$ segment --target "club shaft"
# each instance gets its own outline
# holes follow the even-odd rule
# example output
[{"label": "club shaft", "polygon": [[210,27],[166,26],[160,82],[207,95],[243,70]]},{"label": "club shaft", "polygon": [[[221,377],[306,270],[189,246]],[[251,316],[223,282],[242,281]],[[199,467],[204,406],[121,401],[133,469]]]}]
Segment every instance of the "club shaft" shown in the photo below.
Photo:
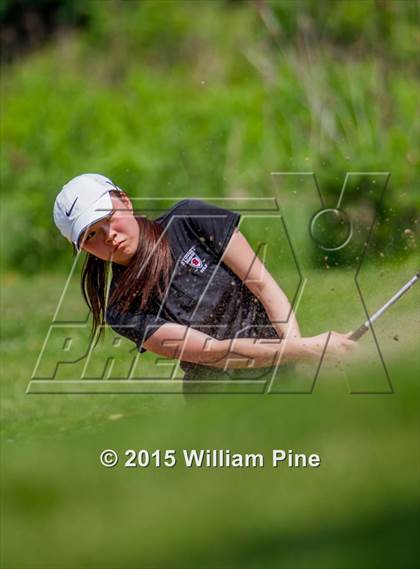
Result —
[{"label": "club shaft", "polygon": [[420,273],[418,273],[413,277],[394,295],[377,311],[363,324],[354,332],[351,334],[350,339],[354,340],[358,340],[384,312],[392,305],[406,292],[419,280]]}]

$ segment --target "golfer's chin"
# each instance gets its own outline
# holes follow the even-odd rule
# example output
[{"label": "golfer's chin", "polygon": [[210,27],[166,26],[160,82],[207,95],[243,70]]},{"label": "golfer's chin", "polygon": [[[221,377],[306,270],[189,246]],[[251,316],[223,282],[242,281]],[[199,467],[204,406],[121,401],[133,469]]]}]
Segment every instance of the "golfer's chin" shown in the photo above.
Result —
[{"label": "golfer's chin", "polygon": [[133,257],[135,252],[129,243],[123,243],[119,248],[112,253],[110,260],[115,263],[123,265],[128,265]]}]

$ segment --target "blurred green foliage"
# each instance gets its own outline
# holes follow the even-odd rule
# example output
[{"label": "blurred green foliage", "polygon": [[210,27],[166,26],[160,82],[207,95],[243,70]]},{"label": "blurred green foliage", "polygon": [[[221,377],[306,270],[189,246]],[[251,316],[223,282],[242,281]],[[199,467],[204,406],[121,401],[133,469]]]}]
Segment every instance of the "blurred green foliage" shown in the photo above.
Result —
[{"label": "blurred green foliage", "polygon": [[[132,196],[181,197],[273,195],[272,170],[316,171],[323,191],[334,208],[346,171],[390,171],[391,178],[384,202],[363,200],[364,207],[377,213],[381,222],[376,241],[377,248],[393,254],[409,249],[403,230],[414,230],[419,198],[415,191],[416,173],[419,164],[417,104],[418,100],[416,2],[305,1],[129,1],[109,1],[84,3],[84,30],[67,27],[41,48],[3,66],[1,125],[1,172],[4,257],[6,267],[32,273],[69,263],[70,249],[53,225],[51,212],[56,193],[69,178],[84,172],[99,172],[111,177]],[[364,181],[358,180],[350,192],[352,202],[359,203]],[[76,19],[73,12],[62,9],[64,21],[68,12],[68,24]]]},{"label": "blurred green foliage", "polygon": [[[6,312],[2,322],[4,329],[2,395],[1,463],[2,473],[1,567],[25,569],[185,568],[390,569],[418,568],[419,544],[418,424],[419,419],[417,298],[413,290],[374,327],[395,391],[384,395],[349,395],[354,376],[334,367],[323,366],[312,395],[302,383],[302,365],[291,378],[284,377],[281,394],[239,396],[197,396],[187,404],[177,395],[26,395],[25,392],[66,279],[64,275],[37,275],[31,278],[11,273],[4,279]],[[323,275],[313,269],[303,299],[298,313],[304,333],[317,333],[334,323],[339,330],[360,323],[362,309],[350,270]],[[123,451],[127,449],[176,449],[180,458],[183,449],[229,449],[233,452],[262,452],[267,459],[264,469],[186,469],[180,461],[175,468],[123,468]],[[358,386],[383,386],[386,381],[372,336],[366,335],[359,349],[366,351],[360,362],[354,362]],[[380,279],[376,268],[369,266],[363,278],[362,287],[368,307],[376,307],[396,288],[395,270],[390,267]],[[269,456],[273,447],[320,454],[322,461],[320,469],[271,469]],[[108,448],[118,450],[121,460],[115,469],[105,469],[99,465],[99,451]],[[74,286],[65,305],[76,320],[81,310],[80,292]],[[397,280],[411,274],[416,267],[414,258],[406,261]],[[151,354],[144,355],[140,364],[146,377],[153,366]],[[56,366],[56,354],[49,353],[49,365]]]}]

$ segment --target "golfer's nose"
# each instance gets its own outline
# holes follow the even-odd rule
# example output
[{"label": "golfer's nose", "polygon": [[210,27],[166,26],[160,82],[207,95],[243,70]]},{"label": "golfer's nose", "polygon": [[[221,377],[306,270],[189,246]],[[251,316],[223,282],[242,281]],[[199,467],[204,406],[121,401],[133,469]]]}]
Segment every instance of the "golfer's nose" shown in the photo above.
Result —
[{"label": "golfer's nose", "polygon": [[108,244],[112,244],[115,242],[117,234],[116,232],[112,227],[110,223],[107,223],[104,228],[105,232],[105,243]]}]

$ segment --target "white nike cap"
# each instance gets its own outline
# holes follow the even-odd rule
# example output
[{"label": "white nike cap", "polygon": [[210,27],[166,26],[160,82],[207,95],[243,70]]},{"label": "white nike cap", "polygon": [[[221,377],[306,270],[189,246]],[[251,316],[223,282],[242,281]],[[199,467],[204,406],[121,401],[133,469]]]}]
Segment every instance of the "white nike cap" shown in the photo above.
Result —
[{"label": "white nike cap", "polygon": [[113,208],[109,191],[123,191],[110,180],[101,174],[87,173],[75,177],[65,184],[57,196],[55,201],[53,214],[55,223],[61,233],[79,249],[78,243],[81,234],[87,227],[108,216]]}]

